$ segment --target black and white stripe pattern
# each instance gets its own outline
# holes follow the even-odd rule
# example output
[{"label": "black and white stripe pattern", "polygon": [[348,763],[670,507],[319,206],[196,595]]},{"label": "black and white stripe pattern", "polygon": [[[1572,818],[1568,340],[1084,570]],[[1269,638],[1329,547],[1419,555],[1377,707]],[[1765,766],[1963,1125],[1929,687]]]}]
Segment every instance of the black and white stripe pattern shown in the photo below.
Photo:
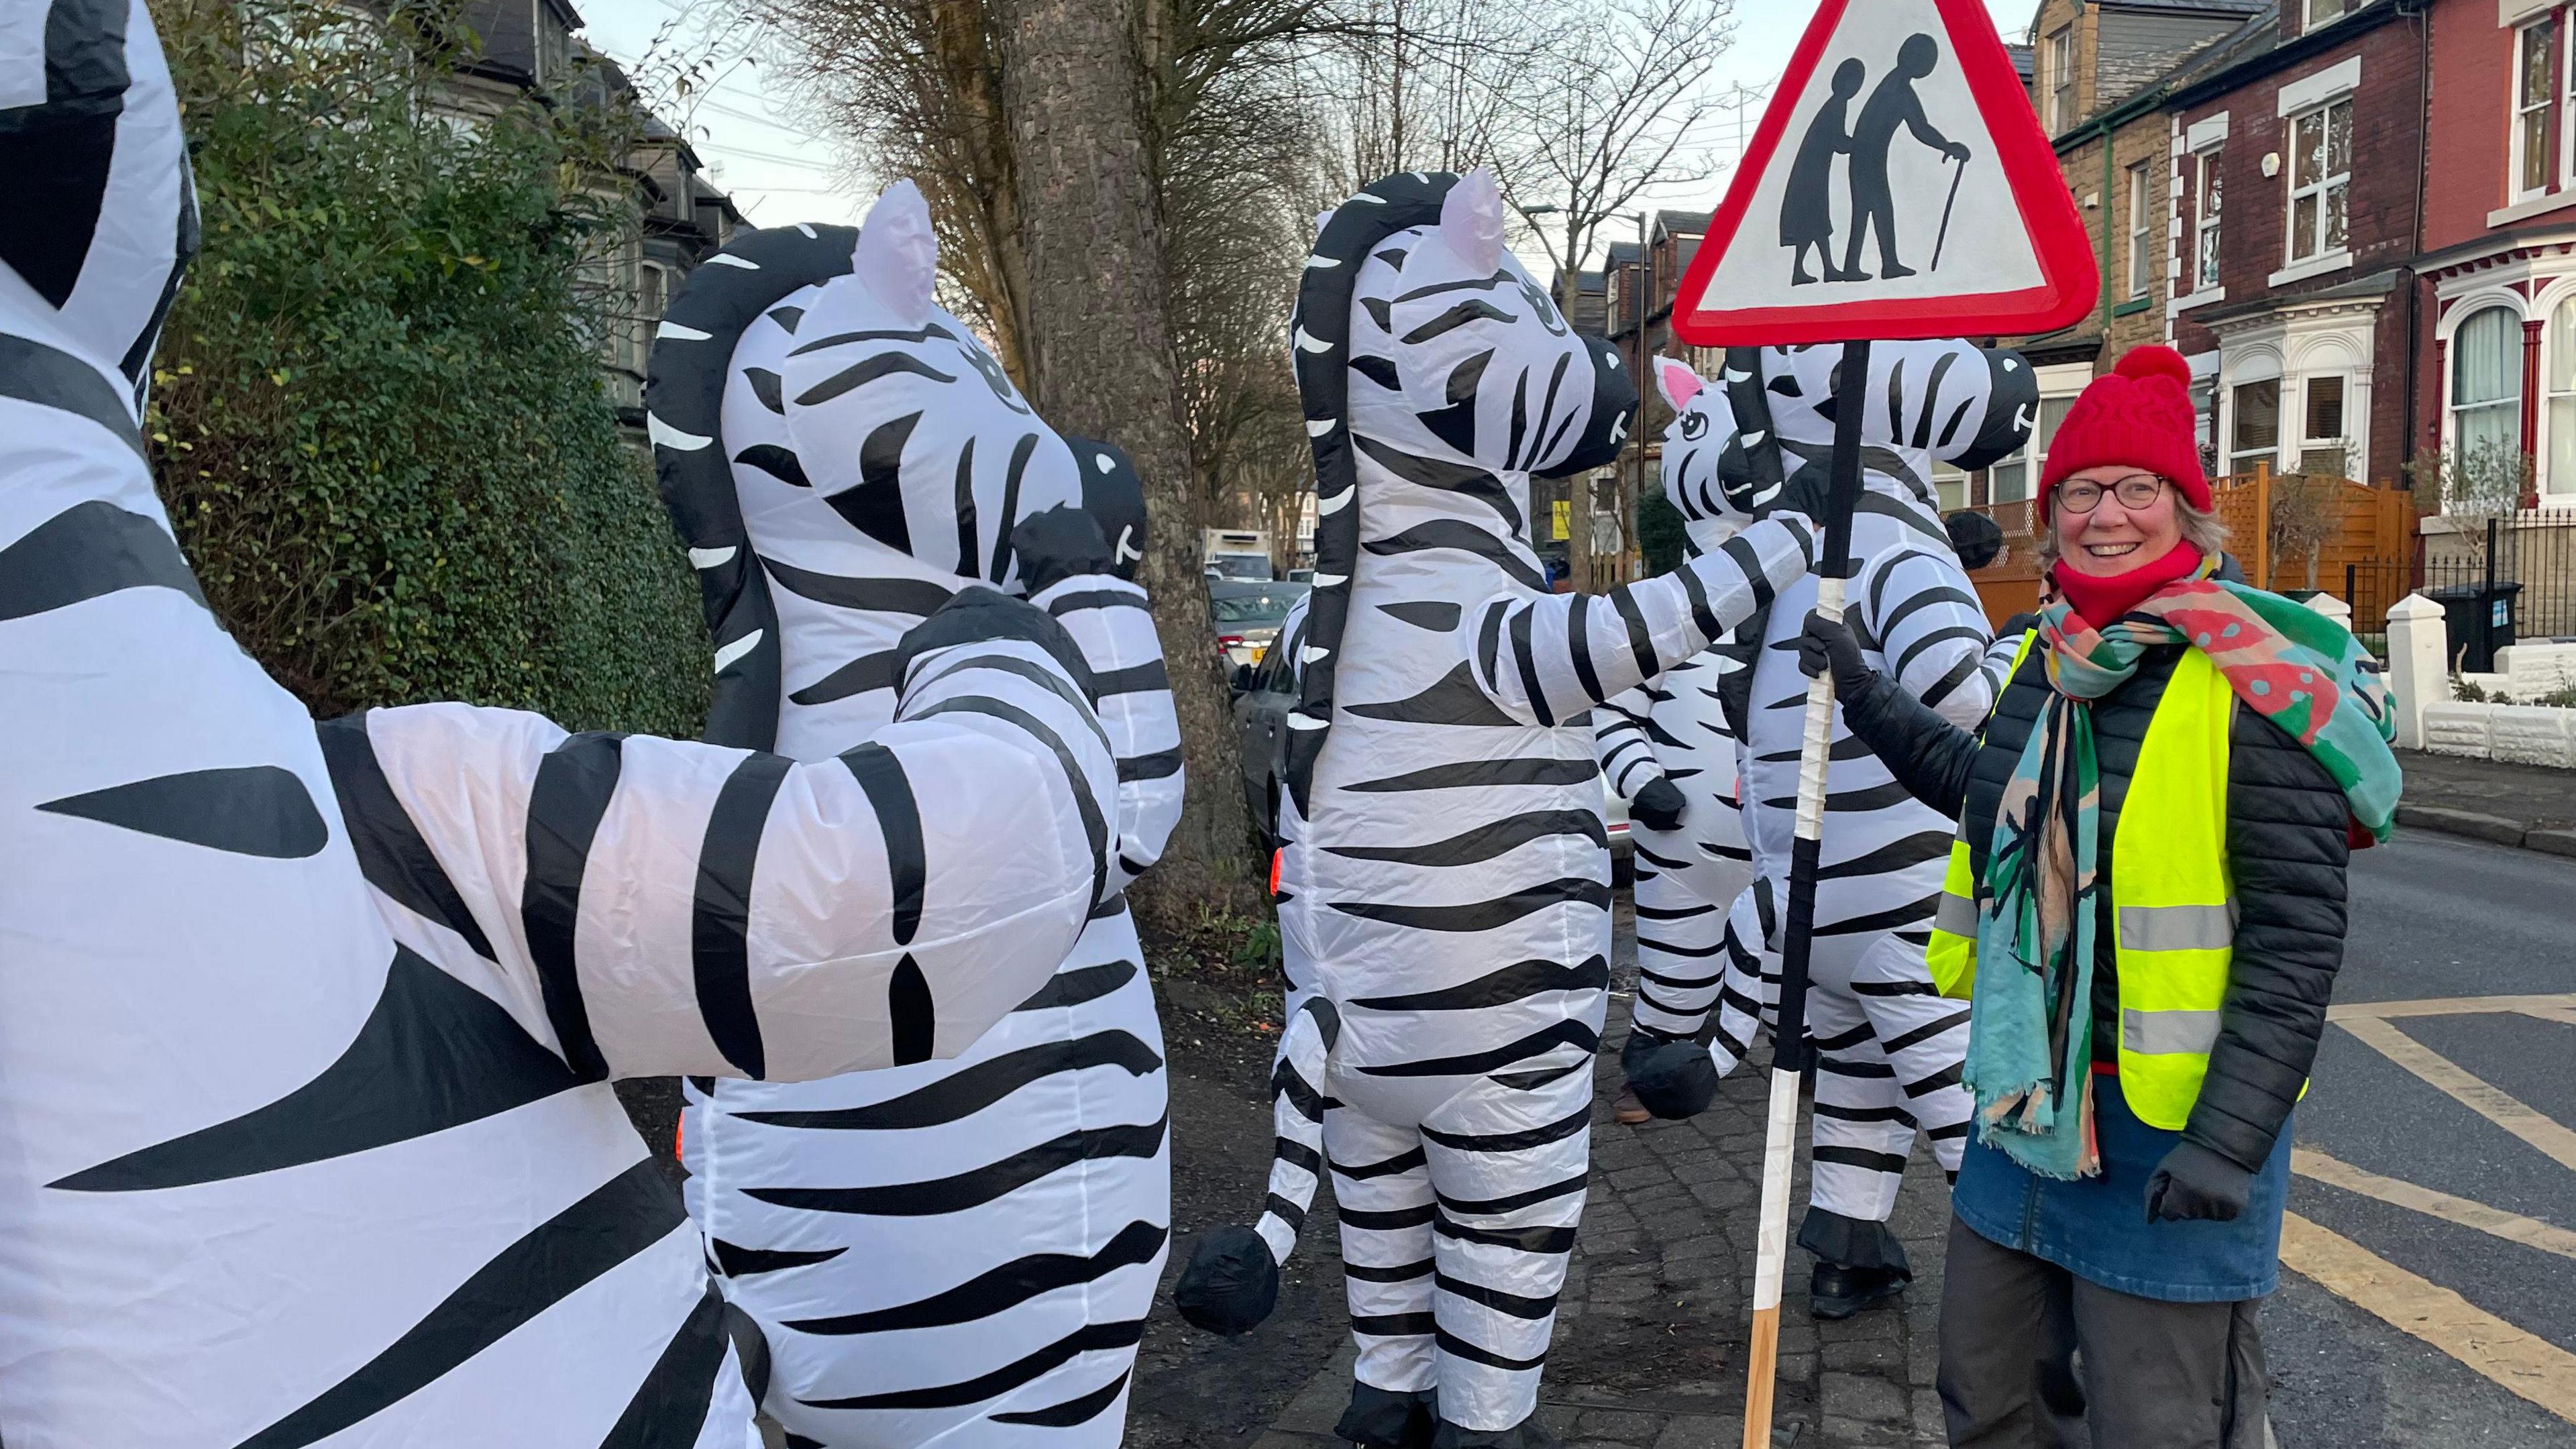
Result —
[{"label": "black and white stripe pattern", "polygon": [[[1115,809],[1102,820],[1101,907],[1050,981],[952,1062],[903,1055],[898,1069],[817,1081],[689,1083],[683,1137],[690,1206],[729,1299],[760,1325],[771,1352],[770,1410],[801,1443],[856,1449],[941,1443],[1113,1447],[1123,1434],[1127,1378],[1169,1233],[1166,1083],[1159,1030],[1134,926],[1116,893],[1157,859],[1181,805],[1180,739],[1145,591],[1122,577],[1079,576],[1034,598],[1080,647],[1119,779]],[[738,239],[735,264],[700,268],[674,305],[655,355],[653,415],[673,431],[705,434],[701,447],[657,446],[674,518],[707,570],[759,595],[768,631],[742,665],[725,663],[730,614],[753,612],[710,583],[709,616],[719,647],[718,694],[759,695],[715,712],[710,737],[820,759],[880,730],[895,698],[892,665],[900,637],[965,582],[1017,583],[1009,536],[1018,519],[1062,505],[1090,508],[1127,566],[1142,535],[1141,485],[1117,449],[1057,434],[1032,411],[961,322],[931,304],[926,210],[907,184],[881,199],[861,230],[786,227]],[[975,827],[999,835],[1017,827],[1007,808],[975,814]],[[964,800],[913,791],[921,811],[965,812]]]},{"label": "black and white stripe pattern", "polygon": [[[1932,994],[1923,960],[1953,826],[1913,800],[1836,716],[1832,737],[1807,1021],[1821,1051],[1812,1207],[1801,1242],[1844,1261],[1903,1260],[1883,1226],[1906,1156],[1919,1129],[1946,1170],[1956,1171],[1971,1103],[1957,1082],[1967,1040],[1965,1012]],[[1975,469],[2020,445],[2036,411],[2036,383],[2018,355],[1952,342],[1875,344],[1863,398],[1865,491],[1854,520],[1847,615],[1872,666],[1956,722],[1973,727],[1993,700],[1987,620],[1940,524],[1929,474],[1933,460]],[[1755,862],[1773,901],[1787,900],[1806,681],[1797,661],[1797,640],[1816,597],[1810,580],[1781,591],[1744,679],[1744,816]],[[1796,348],[1731,351],[1724,381],[1742,453],[1777,452],[1752,472],[1778,467],[1784,501],[1821,492],[1830,462],[1839,349]],[[1731,960],[1761,957],[1758,972],[1730,971],[1718,1052],[1736,1056],[1749,1032],[1741,1003],[1776,995],[1776,940],[1762,911],[1742,903],[1730,913]]]},{"label": "black and white stripe pattern", "polygon": [[[1596,598],[1547,594],[1527,533],[1529,477],[1589,466],[1614,452],[1635,397],[1610,348],[1573,332],[1503,247],[1501,203],[1489,173],[1462,178],[1401,176],[1375,184],[1331,214],[1307,266],[1293,337],[1321,496],[1317,567],[1281,824],[1280,909],[1293,1017],[1310,1002],[1329,1003],[1335,1031],[1289,1031],[1279,1070],[1282,1123],[1317,1120],[1340,1204],[1362,1394],[1429,1394],[1452,1425],[1501,1433],[1529,1418],[1583,1192],[1592,1058],[1606,1005],[1610,891],[1598,778],[1585,711],[1698,652],[1805,570],[1812,539],[1801,523],[1770,521],[1681,573]],[[1286,1130],[1261,1235],[1283,1257],[1314,1181],[1306,1136]]]},{"label": "black and white stripe pattern", "polygon": [[[1094,865],[1081,814],[1110,800],[1116,767],[1066,669],[1033,644],[959,645],[934,656],[877,745],[926,788],[992,791],[1021,825],[1005,842],[934,819],[911,831],[879,816],[841,761],[805,765],[694,743],[568,735],[532,715],[433,704],[315,725],[231,640],[201,602],[136,447],[139,378],[194,225],[175,101],[142,5],[0,0],[0,33],[45,37],[48,64],[0,67],[0,149],[23,193],[0,235],[0,699],[12,723],[10,768],[0,774],[0,1109],[13,1125],[0,1270],[27,1289],[0,1319],[0,1419],[13,1443],[284,1448],[326,1442],[742,1447],[753,1408],[692,1233],[605,1080],[617,1074],[738,1071],[749,1054],[775,1072],[851,1070],[889,1059],[907,961],[937,1049],[959,1048],[1045,980],[1090,906]],[[1005,699],[1069,743],[1073,774],[1032,727],[962,708],[980,694]],[[898,879],[922,882],[908,913]]]}]

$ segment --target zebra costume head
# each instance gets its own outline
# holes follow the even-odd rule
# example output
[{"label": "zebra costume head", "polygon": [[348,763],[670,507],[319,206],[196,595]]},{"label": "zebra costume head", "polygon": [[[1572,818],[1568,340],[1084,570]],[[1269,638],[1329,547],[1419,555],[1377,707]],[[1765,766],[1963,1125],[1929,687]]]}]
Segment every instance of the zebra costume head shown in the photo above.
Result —
[{"label": "zebra costume head", "polygon": [[[1972,472],[2007,457],[2027,440],[2039,404],[2035,373],[2018,353],[1958,341],[1874,342],[1867,381],[1861,386],[1864,511],[1898,514],[1946,549],[1931,473],[1935,461]],[[1773,457],[1754,461],[1757,476],[1779,479],[1783,493],[1820,508],[1828,487],[1843,351],[1838,345],[1729,349],[1724,368],[1730,403],[1745,442],[1761,439]]]},{"label": "zebra costume head", "polygon": [[1446,514],[1484,531],[1533,578],[1539,575],[1528,532],[1528,481],[1598,467],[1617,457],[1639,402],[1636,387],[1607,339],[1574,332],[1549,296],[1505,247],[1504,209],[1495,175],[1481,167],[1464,175],[1405,173],[1375,182],[1326,215],[1303,275],[1292,330],[1295,366],[1316,468],[1319,518],[1301,698],[1288,717],[1287,780],[1302,812],[1331,718],[1335,662],[1347,615],[1351,576],[1361,565],[1358,457],[1367,455],[1407,489],[1405,502],[1427,517]]},{"label": "zebra costume head", "polygon": [[[1713,552],[1773,502],[1781,485],[1776,473],[1767,480],[1757,479],[1753,456],[1736,424],[1726,389],[1711,386],[1687,362],[1661,356],[1651,363],[1658,390],[1675,414],[1663,435],[1659,481],[1663,494],[1684,517],[1688,549],[1695,558]],[[1751,447],[1760,449],[1763,439],[1755,438]]]},{"label": "zebra costume head", "polygon": [[[166,62],[142,0],[0,0],[0,174],[8,177],[12,197],[0,220],[0,330],[25,344],[9,346],[0,388],[74,389],[84,400],[111,389],[123,421],[109,425],[132,438],[148,387],[150,357],[201,233],[185,142]],[[87,362],[98,378],[72,372],[66,355]]]},{"label": "zebra costume head", "polygon": [[[672,302],[655,341],[645,401],[663,496],[696,566],[716,650],[717,678],[707,737],[725,743],[775,749],[783,704],[890,703],[892,650],[902,633],[965,581],[1019,588],[1008,539],[1021,518],[1061,506],[1084,506],[1097,516],[1125,575],[1141,557],[1145,518],[1141,485],[1125,454],[1111,446],[1060,434],[1039,417],[970,328],[935,302],[937,252],[930,216],[918,188],[903,180],[880,196],[860,228],[800,225],[745,232],[699,267]],[[783,640],[776,588],[796,596],[797,638]]]}]

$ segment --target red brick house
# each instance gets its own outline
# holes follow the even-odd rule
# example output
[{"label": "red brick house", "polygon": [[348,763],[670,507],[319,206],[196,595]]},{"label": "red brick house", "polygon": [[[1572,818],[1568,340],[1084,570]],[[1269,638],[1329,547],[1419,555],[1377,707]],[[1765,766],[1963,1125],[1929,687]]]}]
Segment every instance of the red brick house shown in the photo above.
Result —
[{"label": "red brick house", "polygon": [[2576,66],[2569,60],[2576,15],[2563,0],[2437,0],[2431,13],[2431,149],[2435,162],[2425,172],[2422,254],[2417,260],[2427,319],[2417,362],[2422,377],[2413,440],[2417,447],[2460,453],[2511,448],[2534,460],[2527,503],[2576,509]]},{"label": "red brick house", "polygon": [[2172,295],[2167,305],[2172,340],[2211,381],[2208,444],[2220,472],[2245,472],[2257,466],[2393,481],[2410,453],[2420,301],[2414,270],[2433,141],[2425,101],[2432,66],[2430,0],[2283,0],[2172,89],[2167,101],[2173,137]]}]

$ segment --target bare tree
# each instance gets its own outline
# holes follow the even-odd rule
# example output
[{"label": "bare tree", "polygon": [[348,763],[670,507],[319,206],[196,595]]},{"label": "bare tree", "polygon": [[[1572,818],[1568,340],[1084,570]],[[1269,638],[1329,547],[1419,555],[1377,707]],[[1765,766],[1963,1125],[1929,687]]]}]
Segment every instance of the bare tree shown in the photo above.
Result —
[{"label": "bare tree", "polygon": [[1552,27],[1533,69],[1515,78],[1511,89],[1512,125],[1501,162],[1506,198],[1532,222],[1534,234],[1566,283],[1595,249],[1603,223],[1634,209],[1650,187],[1709,177],[1706,127],[1729,103],[1711,84],[1717,62],[1734,41],[1733,0],[1608,0],[1597,7],[1568,8],[1562,25]]}]

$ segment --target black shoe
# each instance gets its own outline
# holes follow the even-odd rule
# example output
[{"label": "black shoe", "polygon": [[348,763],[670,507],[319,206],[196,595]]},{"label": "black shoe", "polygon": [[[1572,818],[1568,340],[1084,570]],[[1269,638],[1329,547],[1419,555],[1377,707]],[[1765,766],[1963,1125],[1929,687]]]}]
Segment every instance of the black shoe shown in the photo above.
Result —
[{"label": "black shoe", "polygon": [[1816,1318],[1830,1320],[1848,1319],[1874,1304],[1896,1297],[1903,1292],[1911,1276],[1896,1268],[1858,1268],[1820,1261],[1815,1265],[1811,1279],[1811,1313]]}]

